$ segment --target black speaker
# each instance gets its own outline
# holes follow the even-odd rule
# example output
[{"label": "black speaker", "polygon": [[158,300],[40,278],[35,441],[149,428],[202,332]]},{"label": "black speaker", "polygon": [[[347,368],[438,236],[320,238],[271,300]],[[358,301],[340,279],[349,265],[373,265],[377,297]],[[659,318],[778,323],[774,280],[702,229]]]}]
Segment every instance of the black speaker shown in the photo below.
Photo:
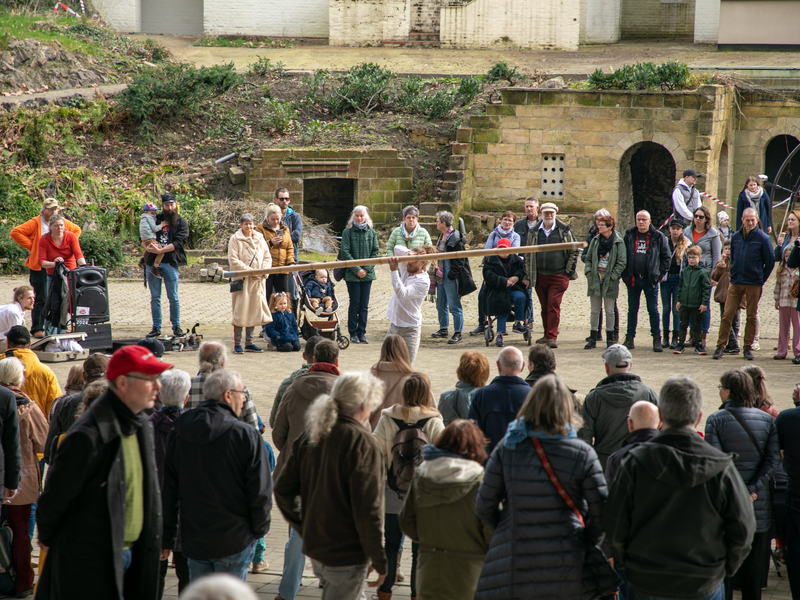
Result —
[{"label": "black speaker", "polygon": [[89,266],[81,266],[69,272],[70,297],[72,306],[71,310],[74,322],[79,325],[105,323],[110,321],[107,280],[107,274],[104,268]]}]

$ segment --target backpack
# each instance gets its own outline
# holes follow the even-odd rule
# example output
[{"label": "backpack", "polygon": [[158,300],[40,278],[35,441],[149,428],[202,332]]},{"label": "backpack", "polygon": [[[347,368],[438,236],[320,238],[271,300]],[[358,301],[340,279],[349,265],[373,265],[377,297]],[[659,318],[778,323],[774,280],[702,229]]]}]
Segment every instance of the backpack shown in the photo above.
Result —
[{"label": "backpack", "polygon": [[390,489],[398,493],[400,499],[404,498],[410,487],[416,467],[422,462],[422,448],[430,442],[423,429],[430,418],[422,419],[414,423],[406,423],[402,420],[391,418],[397,425],[399,429],[393,440],[391,455],[391,465],[388,472],[387,482]]}]

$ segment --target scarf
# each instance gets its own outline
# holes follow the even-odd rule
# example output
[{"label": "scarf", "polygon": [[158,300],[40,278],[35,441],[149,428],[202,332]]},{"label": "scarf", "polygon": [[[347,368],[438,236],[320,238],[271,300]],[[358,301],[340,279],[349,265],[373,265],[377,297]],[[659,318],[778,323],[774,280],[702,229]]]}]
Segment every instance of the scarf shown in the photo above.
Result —
[{"label": "scarf", "polygon": [[608,255],[612,248],[615,241],[616,236],[612,233],[607,239],[604,236],[600,235],[597,236],[598,240],[598,257]]},{"label": "scarf", "polygon": [[507,239],[511,240],[512,235],[515,233],[513,227],[508,230],[503,230],[502,225],[498,225],[494,230],[497,235],[501,238]]},{"label": "scarf", "polygon": [[368,226],[368,224],[365,220],[364,222],[360,224],[354,222],[352,226],[361,231],[365,231]]},{"label": "scarf", "polygon": [[135,433],[140,428],[142,424],[139,419],[137,414],[135,414],[119,399],[117,395],[112,392],[107,395],[110,404],[117,418],[122,434],[127,436]]},{"label": "scarf", "polygon": [[414,230],[409,234],[405,226],[406,225],[401,225],[400,228],[403,235],[406,245],[416,236],[420,229],[419,223]]},{"label": "scarf", "polygon": [[329,373],[337,376],[341,375],[338,369],[335,365],[328,363],[314,363],[308,370],[308,372],[314,372],[319,371]]},{"label": "scarf", "polygon": [[745,189],[746,197],[753,203],[757,203],[761,198],[763,193],[763,189],[759,188],[756,194],[751,193],[749,189]]},{"label": "scarf", "polygon": [[[438,253],[444,253],[446,250],[446,243],[451,234],[452,234],[454,230],[451,226],[445,233],[440,236],[436,249]],[[440,283],[444,276],[444,260],[438,260],[435,272],[435,276],[437,279],[437,283]]]},{"label": "scarf", "polygon": [[439,448],[431,444],[426,444],[423,448],[423,460],[431,460],[444,457],[465,458],[457,454]]},{"label": "scarf", "polygon": [[524,419],[520,418],[513,421],[509,424],[504,442],[506,448],[515,449],[518,444],[524,440],[533,437],[540,439],[556,439],[577,438],[577,432],[571,425],[567,427],[568,434],[562,434],[550,435],[543,431],[534,430],[530,428]]}]

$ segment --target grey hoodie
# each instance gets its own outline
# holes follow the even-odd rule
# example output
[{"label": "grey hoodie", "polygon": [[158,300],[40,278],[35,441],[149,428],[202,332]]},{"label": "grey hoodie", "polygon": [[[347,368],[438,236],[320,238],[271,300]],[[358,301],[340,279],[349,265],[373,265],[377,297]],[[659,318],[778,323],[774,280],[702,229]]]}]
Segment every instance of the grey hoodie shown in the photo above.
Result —
[{"label": "grey hoodie", "polygon": [[584,423],[577,436],[593,446],[604,469],[609,456],[621,448],[623,442],[628,434],[627,419],[629,409],[636,401],[645,400],[657,405],[659,400],[656,392],[644,384],[639,377],[631,373],[617,373],[609,376],[600,381],[596,388],[588,393],[580,412]]}]

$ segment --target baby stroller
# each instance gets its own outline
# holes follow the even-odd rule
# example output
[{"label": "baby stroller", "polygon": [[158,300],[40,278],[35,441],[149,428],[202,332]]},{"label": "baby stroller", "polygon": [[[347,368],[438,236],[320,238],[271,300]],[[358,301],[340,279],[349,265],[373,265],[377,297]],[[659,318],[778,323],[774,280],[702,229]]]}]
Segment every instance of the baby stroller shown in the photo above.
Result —
[{"label": "baby stroller", "polygon": [[[291,273],[299,294],[298,326],[302,337],[306,340],[317,335],[336,341],[340,349],[346,349],[350,344],[350,340],[341,333],[340,325],[337,313],[339,304],[334,291],[332,307],[325,313],[317,317],[306,291],[306,283],[316,275],[314,270]],[[306,314],[306,310],[310,311],[312,316],[321,320],[310,320]],[[328,272],[328,281],[333,282],[332,274]],[[302,326],[300,323],[302,315]]]}]

